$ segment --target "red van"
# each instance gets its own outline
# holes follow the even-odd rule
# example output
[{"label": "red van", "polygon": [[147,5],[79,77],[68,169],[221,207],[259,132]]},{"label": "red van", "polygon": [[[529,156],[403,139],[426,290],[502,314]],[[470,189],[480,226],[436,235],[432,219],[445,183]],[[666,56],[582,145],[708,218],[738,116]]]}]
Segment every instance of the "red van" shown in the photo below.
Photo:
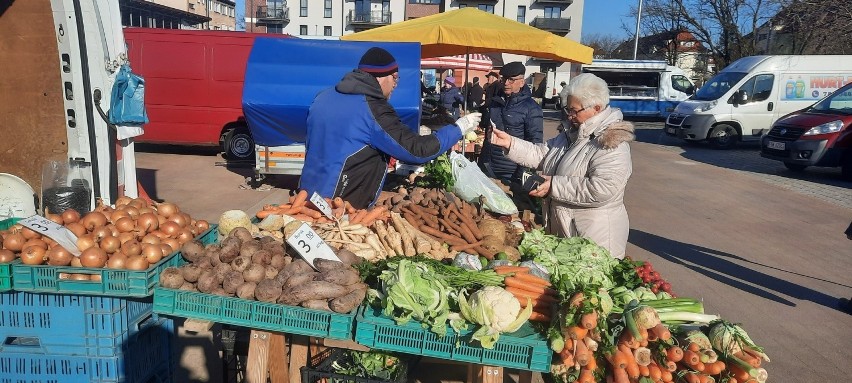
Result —
[{"label": "red van", "polygon": [[124,28],[124,34],[128,49],[128,56],[134,72],[145,77],[145,99],[149,122],[144,127],[145,133],[136,140],[140,142],[191,145],[220,145],[229,160],[254,160],[254,142],[246,125],[241,103],[245,68],[255,38],[259,36],[268,37],[283,36],[278,35],[225,31],[136,28]]},{"label": "red van", "polygon": [[830,167],[842,167],[842,174],[845,179],[852,180],[852,81],[813,105],[783,117],[774,123],[771,130],[761,140],[761,156],[783,162],[787,168],[796,171],[803,171],[807,166]]}]

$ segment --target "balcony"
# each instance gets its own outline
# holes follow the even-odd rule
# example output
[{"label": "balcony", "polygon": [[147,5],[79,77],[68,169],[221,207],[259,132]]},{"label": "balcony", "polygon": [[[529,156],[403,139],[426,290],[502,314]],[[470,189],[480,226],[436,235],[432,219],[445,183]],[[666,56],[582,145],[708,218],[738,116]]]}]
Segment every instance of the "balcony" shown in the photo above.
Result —
[{"label": "balcony", "polygon": [[277,6],[258,6],[256,12],[257,24],[261,25],[264,24],[280,24],[289,22],[289,7],[281,5]]},{"label": "balcony", "polygon": [[563,35],[570,32],[570,18],[551,18],[537,17],[532,21],[531,26],[557,34]]},{"label": "balcony", "polygon": [[391,12],[378,11],[364,12],[357,12],[350,10],[347,19],[348,24],[352,25],[355,30],[369,29],[375,27],[387,25],[391,24]]},{"label": "balcony", "polygon": [[563,5],[567,6],[572,4],[574,0],[535,0],[536,3],[544,4],[548,4],[548,5],[552,4]]}]

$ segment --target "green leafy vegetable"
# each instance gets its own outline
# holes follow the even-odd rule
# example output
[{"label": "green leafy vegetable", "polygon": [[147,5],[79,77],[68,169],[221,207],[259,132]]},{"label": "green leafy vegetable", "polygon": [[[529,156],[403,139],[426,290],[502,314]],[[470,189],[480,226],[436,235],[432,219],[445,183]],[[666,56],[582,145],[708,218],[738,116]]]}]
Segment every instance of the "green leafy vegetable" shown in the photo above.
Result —
[{"label": "green leafy vegetable", "polygon": [[387,264],[388,269],[382,272],[379,277],[384,287],[385,296],[383,313],[387,316],[393,317],[398,324],[403,324],[412,319],[418,320],[433,332],[443,337],[446,333],[449,310],[449,297],[452,290],[445,281],[432,273],[426,265],[404,259],[397,262],[391,262]]},{"label": "green leafy vegetable", "polygon": [[613,272],[619,261],[611,257],[609,252],[589,239],[579,237],[561,238],[543,233],[543,229],[537,229],[525,234],[519,248],[522,255],[529,257],[546,268],[551,276],[551,279],[560,290],[568,292],[587,289],[593,287],[609,289],[615,286],[613,278]]},{"label": "green leafy vegetable", "polygon": [[374,350],[363,352],[347,350],[343,352],[341,357],[333,362],[331,366],[334,373],[358,377],[369,378],[374,378],[387,381],[397,381],[401,372],[403,372],[401,360],[393,354]]},{"label": "green leafy vegetable", "polygon": [[446,154],[442,154],[424,166],[424,177],[419,178],[416,182],[417,186],[425,187],[429,188],[434,187],[439,187],[445,189],[443,190],[451,191],[455,183],[455,179],[452,173],[452,166],[448,156]]},{"label": "green leafy vegetable", "polygon": [[510,333],[518,330],[522,324],[528,320],[532,312],[532,305],[528,305],[522,312],[519,302],[513,295],[502,288],[494,286],[487,286],[473,293],[470,298],[470,303],[465,299],[463,294],[459,296],[459,305],[462,317],[467,320],[482,326],[473,334],[472,338],[479,341],[484,349],[493,349],[501,333]]}]

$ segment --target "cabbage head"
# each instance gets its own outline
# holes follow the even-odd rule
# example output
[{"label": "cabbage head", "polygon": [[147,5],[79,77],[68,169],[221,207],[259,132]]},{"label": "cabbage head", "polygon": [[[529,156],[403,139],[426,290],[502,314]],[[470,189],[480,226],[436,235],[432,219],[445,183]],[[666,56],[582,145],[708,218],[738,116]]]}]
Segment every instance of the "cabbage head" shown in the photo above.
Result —
[{"label": "cabbage head", "polygon": [[493,349],[498,340],[501,333],[509,333],[517,331],[529,318],[532,312],[532,305],[528,305],[523,311],[518,301],[512,294],[500,287],[492,286],[487,286],[473,293],[470,297],[470,303],[463,295],[459,295],[459,305],[462,317],[468,321],[482,326],[473,335],[473,339],[478,340],[485,349]]}]

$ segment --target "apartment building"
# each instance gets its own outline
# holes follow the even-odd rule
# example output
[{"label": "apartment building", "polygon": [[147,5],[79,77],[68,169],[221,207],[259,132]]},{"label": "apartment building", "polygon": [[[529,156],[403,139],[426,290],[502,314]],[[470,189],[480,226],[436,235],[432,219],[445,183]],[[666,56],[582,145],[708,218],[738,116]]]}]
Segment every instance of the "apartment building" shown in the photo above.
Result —
[{"label": "apartment building", "polygon": [[[402,21],[465,7],[473,7],[545,30],[576,41],[580,41],[584,0],[366,0],[246,0],[246,32],[290,34],[302,38],[317,38],[336,39],[341,36]],[[550,84],[569,79],[571,73],[579,73],[579,66],[546,60],[540,60],[533,57],[503,54],[504,62],[521,61],[527,66],[527,74],[539,73],[551,73]]]},{"label": "apartment building", "polygon": [[156,28],[183,29],[236,30],[236,2],[228,0],[118,0],[122,16],[122,25],[126,26]]}]

